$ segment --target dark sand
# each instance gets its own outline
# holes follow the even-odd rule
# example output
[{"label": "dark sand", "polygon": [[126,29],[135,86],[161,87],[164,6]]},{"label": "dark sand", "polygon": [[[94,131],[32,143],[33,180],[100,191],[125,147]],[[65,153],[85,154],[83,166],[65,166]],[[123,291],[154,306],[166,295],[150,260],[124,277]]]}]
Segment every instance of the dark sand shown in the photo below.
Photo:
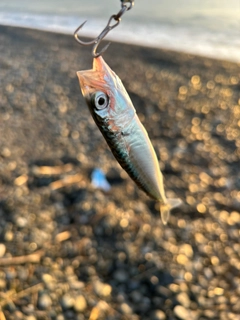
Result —
[{"label": "dark sand", "polygon": [[[0,318],[33,320],[40,319],[91,319],[144,319],[184,319],[188,320],[207,319],[234,320],[240,318],[240,65],[173,52],[112,43],[103,57],[122,80],[132,99],[139,116],[147,130],[157,153],[165,179],[166,194],[170,197],[180,197],[185,204],[173,211],[168,225],[163,227],[157,206],[140,191],[117,164],[92,119],[80,91],[75,71],[92,68],[91,48],[79,46],[71,36],[0,26],[0,307]],[[91,187],[91,172],[96,167],[103,169],[113,187],[108,194]]]}]

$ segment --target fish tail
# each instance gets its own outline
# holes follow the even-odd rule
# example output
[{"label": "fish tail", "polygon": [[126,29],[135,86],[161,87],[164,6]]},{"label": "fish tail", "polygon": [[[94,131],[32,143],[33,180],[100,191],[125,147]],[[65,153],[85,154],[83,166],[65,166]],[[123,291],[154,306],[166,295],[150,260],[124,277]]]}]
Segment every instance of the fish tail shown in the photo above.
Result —
[{"label": "fish tail", "polygon": [[162,221],[164,225],[166,225],[169,219],[170,213],[171,210],[176,207],[180,206],[182,202],[180,199],[167,199],[166,203],[161,203],[160,206],[160,212]]}]

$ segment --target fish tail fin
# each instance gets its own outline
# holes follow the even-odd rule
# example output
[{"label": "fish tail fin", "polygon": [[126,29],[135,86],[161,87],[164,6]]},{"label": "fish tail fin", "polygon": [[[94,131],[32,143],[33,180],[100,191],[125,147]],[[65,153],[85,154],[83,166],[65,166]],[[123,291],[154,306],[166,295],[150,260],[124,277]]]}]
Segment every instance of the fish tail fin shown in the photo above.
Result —
[{"label": "fish tail fin", "polygon": [[168,221],[170,215],[170,211],[174,208],[180,206],[182,202],[180,199],[167,199],[166,203],[161,203],[160,206],[160,212],[162,221],[164,225],[166,225]]}]

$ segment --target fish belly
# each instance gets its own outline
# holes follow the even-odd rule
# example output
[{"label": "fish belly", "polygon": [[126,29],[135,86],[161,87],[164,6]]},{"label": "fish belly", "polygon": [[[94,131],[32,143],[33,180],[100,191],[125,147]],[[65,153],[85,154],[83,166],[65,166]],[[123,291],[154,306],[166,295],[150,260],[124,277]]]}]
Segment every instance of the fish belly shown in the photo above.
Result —
[{"label": "fish belly", "polygon": [[137,116],[135,115],[128,127],[125,131],[113,134],[102,127],[100,129],[116,159],[122,167],[141,189],[150,197],[161,202],[165,202],[166,200],[163,184],[163,178],[159,166],[156,154],[146,131]]}]

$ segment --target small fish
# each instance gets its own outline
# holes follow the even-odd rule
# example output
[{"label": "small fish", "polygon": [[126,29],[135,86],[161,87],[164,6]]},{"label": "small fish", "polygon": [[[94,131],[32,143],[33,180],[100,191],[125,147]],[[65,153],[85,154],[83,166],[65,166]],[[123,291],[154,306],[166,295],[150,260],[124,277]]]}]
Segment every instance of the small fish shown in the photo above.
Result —
[{"label": "small fish", "polygon": [[163,183],[163,177],[159,167],[157,157],[147,133],[144,127],[141,123],[138,117],[128,94],[119,78],[110,68],[106,63],[101,56],[93,59],[93,70],[78,71],[77,74],[82,92],[93,118],[109,146],[113,154],[121,166],[142,190],[150,197],[160,203],[160,211],[163,224],[167,223],[171,209],[180,205],[181,199],[167,199],[165,195]]}]

